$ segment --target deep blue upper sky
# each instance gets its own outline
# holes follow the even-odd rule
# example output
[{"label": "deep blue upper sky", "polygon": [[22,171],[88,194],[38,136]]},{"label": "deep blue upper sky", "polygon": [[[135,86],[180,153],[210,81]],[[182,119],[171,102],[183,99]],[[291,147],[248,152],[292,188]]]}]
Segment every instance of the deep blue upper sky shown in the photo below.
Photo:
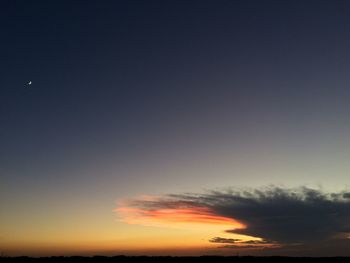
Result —
[{"label": "deep blue upper sky", "polygon": [[[23,168],[28,170],[37,163],[79,162],[80,155],[98,151],[101,157],[105,153],[116,152],[128,159],[133,159],[142,149],[169,141],[186,141],[190,144],[198,139],[198,146],[215,138],[243,141],[248,131],[260,130],[268,133],[294,129],[299,132],[320,127],[346,127],[349,113],[348,102],[350,97],[348,72],[349,66],[350,22],[348,1],[94,1],[2,1],[1,6],[1,101],[0,105],[2,169],[14,170]],[[30,87],[25,84],[30,80],[34,83]]]}]

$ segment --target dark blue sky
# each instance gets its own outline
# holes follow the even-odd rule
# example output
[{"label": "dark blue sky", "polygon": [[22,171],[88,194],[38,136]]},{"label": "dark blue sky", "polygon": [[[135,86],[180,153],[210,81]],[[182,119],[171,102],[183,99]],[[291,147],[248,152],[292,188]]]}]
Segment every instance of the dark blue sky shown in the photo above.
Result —
[{"label": "dark blue sky", "polygon": [[[157,1],[27,1],[5,0],[0,3],[0,88],[0,153],[1,195],[3,206],[20,208],[29,204],[59,199],[63,192],[71,193],[77,205],[88,195],[104,204],[100,209],[106,211],[115,199],[129,195],[232,185],[289,184],[324,184],[336,188],[346,185],[350,124],[350,74],[350,29],[350,1]],[[5,220],[4,226],[9,227],[12,217],[20,217],[15,208]]]},{"label": "dark blue sky", "polygon": [[[1,114],[3,149],[7,156],[12,154],[18,158],[23,154],[33,158],[42,151],[48,157],[46,148],[65,151],[66,147],[75,149],[74,144],[80,145],[107,144],[106,147],[128,147],[129,140],[142,142],[145,136],[162,137],[162,129],[196,129],[196,125],[205,130],[222,122],[230,122],[229,126],[241,126],[241,122],[258,119],[265,115],[278,115],[273,122],[299,122],[306,118],[316,119],[323,114],[341,113],[348,114],[348,47],[350,43],[348,9],[350,5],[345,1],[217,1],[106,1],[99,3],[92,1],[3,1],[1,9],[1,63],[2,79]],[[32,80],[34,85],[26,87],[27,81]]]}]

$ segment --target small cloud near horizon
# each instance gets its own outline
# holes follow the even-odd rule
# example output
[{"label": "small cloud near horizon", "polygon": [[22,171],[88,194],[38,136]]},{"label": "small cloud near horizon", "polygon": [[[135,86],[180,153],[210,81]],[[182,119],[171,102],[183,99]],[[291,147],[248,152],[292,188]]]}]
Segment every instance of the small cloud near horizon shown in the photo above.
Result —
[{"label": "small cloud near horizon", "polygon": [[240,239],[225,238],[219,237],[213,237],[215,238],[211,238],[209,241],[209,242],[214,243],[222,243],[229,244],[236,243],[242,240]]}]

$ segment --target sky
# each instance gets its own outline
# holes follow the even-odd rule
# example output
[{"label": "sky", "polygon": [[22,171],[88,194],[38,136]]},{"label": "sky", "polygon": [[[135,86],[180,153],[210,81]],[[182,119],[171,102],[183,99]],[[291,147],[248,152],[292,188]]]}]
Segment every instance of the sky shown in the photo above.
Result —
[{"label": "sky", "polygon": [[350,2],[343,0],[274,1],[242,0],[215,0],[81,1],[5,0],[0,3],[0,251],[11,256],[122,254],[133,255],[293,255],[347,255],[350,240],[349,211],[350,106],[349,70],[350,66]]}]

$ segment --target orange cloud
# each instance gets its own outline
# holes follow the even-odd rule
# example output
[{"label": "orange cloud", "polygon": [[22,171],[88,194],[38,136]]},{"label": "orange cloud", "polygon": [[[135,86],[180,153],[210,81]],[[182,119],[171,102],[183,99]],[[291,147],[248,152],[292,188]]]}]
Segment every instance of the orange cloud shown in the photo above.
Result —
[{"label": "orange cloud", "polygon": [[231,218],[217,215],[208,207],[194,206],[182,203],[174,203],[170,206],[165,208],[163,207],[152,207],[153,202],[158,201],[153,197],[146,197],[138,200],[138,202],[142,203],[141,207],[135,207],[135,203],[129,203],[127,202],[114,210],[121,216],[122,221],[131,224],[136,224],[158,226],[166,226],[195,225],[229,226],[234,229],[244,229],[245,225]]},{"label": "orange cloud", "polygon": [[[169,196],[162,197],[152,196],[145,196],[138,198],[120,202],[118,207],[113,211],[117,212],[121,220],[126,223],[147,226],[154,226],[181,229],[181,233],[186,236],[185,240],[190,240],[190,247],[202,247],[208,249],[225,249],[230,248],[235,249],[260,249],[264,247],[272,247],[273,245],[258,237],[237,234],[228,232],[229,231],[247,229],[246,225],[231,217],[220,215],[209,205],[199,202],[193,202],[190,200],[182,200]],[[164,240],[170,240],[174,246],[183,246],[184,242],[183,237],[172,237],[170,233],[168,238],[164,239],[159,243],[155,244],[158,248],[164,247]],[[214,238],[212,237],[219,234],[221,237]],[[232,245],[232,240],[236,241]]]}]

